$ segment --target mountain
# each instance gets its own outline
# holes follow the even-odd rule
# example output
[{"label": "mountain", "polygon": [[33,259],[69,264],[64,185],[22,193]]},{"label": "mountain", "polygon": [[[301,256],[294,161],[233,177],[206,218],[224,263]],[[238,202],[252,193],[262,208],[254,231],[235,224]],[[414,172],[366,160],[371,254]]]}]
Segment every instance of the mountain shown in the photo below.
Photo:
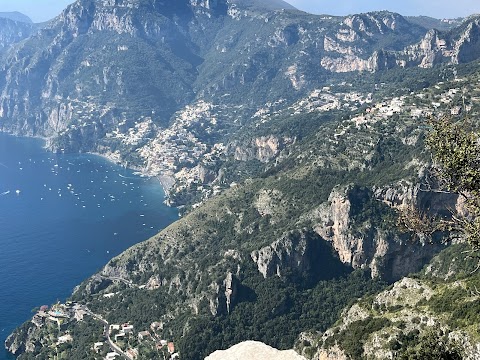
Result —
[{"label": "mountain", "polygon": [[[0,65],[0,114],[2,130],[18,134],[47,136],[52,150],[97,152],[153,175],[161,175],[172,205],[182,206],[182,218],[154,237],[127,250],[77,287],[68,303],[55,305],[51,315],[42,310],[9,337],[5,346],[23,359],[58,357],[76,359],[104,357],[109,347],[105,341],[97,353],[84,351],[104,336],[104,325],[131,323],[145,341],[112,328],[111,336],[124,351],[137,349],[140,360],[167,354],[166,345],[152,339],[171,339],[183,358],[194,360],[247,340],[259,340],[280,349],[292,348],[300,333],[310,330],[325,333],[342,316],[342,310],[355,299],[388,291],[387,286],[420,269],[448,246],[443,232],[413,232],[401,226],[401,213],[413,209],[444,218],[463,210],[459,196],[431,191],[431,157],[425,149],[426,117],[441,114],[476,118],[480,113],[478,17],[471,17],[449,31],[429,30],[395,13],[377,12],[340,17],[310,15],[291,8],[282,2],[202,0],[161,1],[153,0],[80,0],[69,6],[47,26],[11,47]],[[323,350],[319,340],[313,337],[304,352],[309,356]],[[388,323],[380,318],[373,329]]]},{"label": "mountain", "polygon": [[[463,102],[459,88],[472,95],[465,103],[470,115],[477,116],[480,110],[474,99],[480,96],[478,65],[478,61],[468,66],[456,66],[456,76],[445,79],[447,68],[435,70],[421,69],[408,79],[404,72],[398,76],[406,81],[430,81],[433,85],[396,97],[392,89],[404,85],[385,80],[379,99],[365,103],[369,110],[358,108],[343,119],[325,120],[328,113],[342,117],[340,112],[323,108],[339,99],[361,96],[344,90],[351,86],[341,83],[324,92],[328,100],[315,96],[284,118],[275,114],[258,126],[257,135],[273,128],[286,136],[286,125],[298,133],[297,140],[277,154],[274,163],[263,163],[258,160],[232,160],[230,172],[235,173],[244,165],[257,166],[257,176],[233,183],[231,188],[205,202],[150,240],[135,246],[110,261],[101,271],[85,281],[75,290],[70,303],[63,305],[68,313],[58,335],[76,334],[70,346],[60,349],[66,357],[77,359],[95,355],[85,352],[103,331],[103,324],[87,315],[80,322],[75,317],[75,305],[87,305],[90,312],[113,324],[131,323],[137,331],[148,329],[155,323],[154,332],[162,339],[174,339],[176,347],[185,359],[201,359],[215,350],[227,348],[241,341],[255,339],[280,349],[291,348],[301,332],[311,329],[324,333],[341,317],[342,311],[352,300],[383,291],[389,283],[418,270],[445,247],[438,241],[443,234],[415,234],[397,227],[398,217],[396,210],[407,209],[411,206],[443,216],[449,215],[448,209],[461,208],[461,203],[455,195],[431,192],[421,186],[428,175],[429,154],[424,151],[423,137],[426,130],[422,118],[432,112],[432,103],[455,104]],[[23,325],[7,341],[8,348],[23,360],[39,356],[48,357],[56,338],[56,329],[38,313],[33,321]],[[147,342],[139,346],[145,359],[155,344]],[[237,155],[249,154],[249,150],[238,143]],[[263,143],[275,144],[273,135]],[[296,110],[314,111],[294,115]],[[299,137],[302,129],[308,134]]]},{"label": "mountain", "polygon": [[6,52],[12,48],[16,44],[26,39],[34,33],[35,29],[34,25],[28,23],[16,21],[5,17],[0,17],[0,56],[4,56]]},{"label": "mountain", "polygon": [[345,309],[338,324],[321,334],[303,333],[297,342],[297,350],[313,359],[326,359],[369,358],[374,359],[397,358],[428,358],[433,353],[437,354],[436,358],[467,359],[477,359],[480,355],[473,314],[479,306],[477,286],[479,280],[475,268],[478,264],[461,253],[467,251],[464,246],[457,246],[445,251],[434,259],[422,272],[413,276],[404,278],[383,292],[361,299],[350,307]]},{"label": "mountain", "polygon": [[290,10],[295,10],[296,8],[288,3],[282,0],[232,0],[231,3],[241,7],[261,9],[262,10],[279,10],[283,9]]},{"label": "mountain", "polygon": [[[297,11],[282,2],[253,1],[249,2],[125,0],[116,2],[80,0],[71,5],[58,17],[20,45],[10,50],[0,70],[1,76],[0,116],[3,131],[19,134],[48,137],[51,150],[98,152],[154,175],[166,175],[169,183],[175,184],[172,194],[178,193],[185,185],[183,173],[198,165],[199,155],[217,157],[219,147],[226,146],[239,127],[252,122],[252,117],[267,103],[280,103],[287,107],[350,72],[373,72],[398,66],[428,66],[433,61],[448,61],[441,46],[425,49],[427,30],[411,23],[398,14],[380,12],[344,17],[315,16]],[[175,137],[166,135],[180,132],[196,149],[196,156],[178,150]]]},{"label": "mountain", "polygon": [[33,21],[26,15],[22,13],[18,12],[0,12],[0,18],[4,18],[9,19],[14,21],[19,22],[30,24],[33,24]]},{"label": "mountain", "polygon": [[439,19],[433,18],[426,16],[407,16],[408,21],[414,23],[423,27],[427,29],[436,29],[442,31],[447,31],[452,29],[458,26],[463,22],[464,18],[450,19]]}]

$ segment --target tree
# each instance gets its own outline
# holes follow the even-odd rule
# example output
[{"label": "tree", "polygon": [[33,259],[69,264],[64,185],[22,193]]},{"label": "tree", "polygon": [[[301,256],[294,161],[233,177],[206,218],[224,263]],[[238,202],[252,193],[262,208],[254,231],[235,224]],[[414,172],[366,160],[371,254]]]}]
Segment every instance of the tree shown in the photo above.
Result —
[{"label": "tree", "polygon": [[448,118],[437,120],[429,119],[431,130],[426,138],[426,145],[432,153],[433,165],[440,187],[450,192],[456,193],[464,199],[465,211],[460,214],[452,214],[452,221],[442,220],[444,229],[462,235],[475,251],[480,249],[480,152],[479,133],[473,130],[472,124],[467,120],[455,122]]},{"label": "tree", "polygon": [[408,346],[404,347],[396,354],[396,358],[400,360],[461,360],[462,358],[461,352],[457,344],[456,344],[450,340],[447,334],[440,330],[436,330],[430,329],[422,335],[415,346]]}]

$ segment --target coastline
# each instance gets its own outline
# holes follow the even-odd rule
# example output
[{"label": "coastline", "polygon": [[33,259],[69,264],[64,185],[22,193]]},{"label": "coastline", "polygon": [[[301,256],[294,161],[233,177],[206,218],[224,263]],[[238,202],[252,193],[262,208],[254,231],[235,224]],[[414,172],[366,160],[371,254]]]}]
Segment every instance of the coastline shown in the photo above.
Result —
[{"label": "coastline", "polygon": [[[143,168],[139,166],[133,166],[122,160],[119,155],[116,154],[109,151],[102,153],[95,151],[89,151],[87,154],[98,156],[112,163],[132,170],[139,173],[140,176],[154,178],[160,183],[165,195],[165,204],[171,207],[169,200],[170,191],[175,183],[175,179],[172,175],[164,174],[153,174],[148,172]],[[14,137],[36,139],[43,141],[42,148],[54,154],[59,152],[57,151],[53,151],[50,142],[52,138],[38,135],[22,135],[0,130],[1,133]],[[66,153],[60,150],[61,153],[65,154]]]},{"label": "coastline", "polygon": [[[46,143],[48,139],[40,137],[27,136],[17,135],[11,133],[5,132],[1,132],[5,139],[4,143],[5,145],[5,149],[8,149],[7,144],[14,144],[22,142],[25,140],[28,144],[32,144],[32,146],[27,146],[28,148],[32,147],[36,149],[37,153],[42,153],[43,158],[55,158],[56,153],[61,156],[58,156],[59,161],[69,161],[63,156],[63,152],[59,151],[51,151],[51,150]],[[118,161],[113,157],[107,155],[109,154],[105,154],[89,152],[84,154],[89,154],[86,156],[94,155],[100,157],[96,160],[91,158],[92,162],[97,161],[99,162],[99,166],[110,166],[102,160],[102,159],[111,164],[122,165],[122,163]],[[156,206],[152,206],[152,208],[158,209],[163,206],[162,201],[163,203],[163,197],[161,192],[156,181],[148,181],[149,185],[147,187],[148,189],[155,188],[152,193],[158,194],[155,199]],[[15,323],[15,327],[10,330],[9,323],[5,322],[2,319],[1,323],[5,326],[5,330],[1,330],[6,332],[1,336],[3,341],[3,335],[11,335],[15,330],[19,328],[21,322],[21,320],[17,323]],[[165,211],[169,213],[169,218],[173,220],[170,221],[176,221],[178,218],[178,213],[175,208],[170,206],[170,210],[165,206]],[[85,245],[86,249],[87,248],[91,250],[84,249],[84,253],[88,253],[88,255],[84,255],[90,258],[95,251],[94,251],[92,246]],[[4,351],[4,356],[0,355],[0,359],[4,360],[5,359],[15,359],[8,350]],[[153,235],[149,235],[144,237],[143,237],[136,242],[128,245],[129,247],[133,246],[138,243],[145,241]],[[95,267],[95,268],[88,272],[88,273],[81,281],[89,277],[89,276],[97,271],[99,267]],[[148,208],[142,208],[138,211],[146,215],[146,219],[148,219],[148,213],[147,215]],[[60,295],[63,300],[65,296],[71,296],[71,288],[69,285],[68,290],[68,294]],[[112,240],[112,244],[118,244],[120,237],[114,236],[115,240]],[[118,199],[119,199],[125,196],[121,195],[121,191],[114,195]],[[22,176],[25,180],[27,185],[30,185],[29,181],[28,176]],[[124,172],[130,175],[132,170],[137,170],[136,168],[130,167],[128,172]],[[10,158],[9,151],[4,151],[3,154],[6,157]],[[121,229],[120,231],[115,228],[110,231],[110,235],[114,231],[118,231],[121,235],[122,233]],[[30,306],[26,312],[22,309],[22,314],[28,314],[31,308]],[[74,152],[70,154],[74,156],[79,155],[81,156],[83,154]],[[105,254],[104,248],[103,251],[97,251],[96,254],[101,254],[99,253]],[[46,303],[51,300],[42,301],[37,303],[40,304]],[[122,169],[118,168],[117,167],[117,171],[122,175]],[[100,266],[104,267],[103,266],[107,263],[102,261]],[[138,176],[139,182],[145,182],[146,178],[142,181]],[[22,174],[26,172],[28,168],[24,168]],[[128,237],[124,237],[129,239],[133,239],[133,235]],[[15,152],[15,154],[23,154],[23,152]],[[108,248],[109,251],[113,253],[112,248]],[[113,181],[113,177],[109,176],[111,180],[108,181]],[[149,201],[148,201],[150,205],[155,203]],[[75,184],[78,183],[70,180],[68,180]],[[25,196],[30,192],[25,191]],[[74,283],[77,285],[81,282],[80,281]],[[62,196],[62,200],[66,198],[66,196]],[[51,174],[49,170],[45,173]],[[23,199],[23,191],[22,193],[22,197],[18,199]],[[163,225],[158,229],[163,229]],[[75,233],[80,233],[79,231],[75,231]],[[134,198],[139,200],[139,197]],[[3,277],[8,279],[8,276]],[[87,206],[89,209],[90,207],[88,204]],[[27,318],[24,320],[28,322]],[[74,172],[72,168],[72,174]],[[82,171],[82,177],[84,172]],[[30,208],[33,206],[27,206]],[[155,218],[159,218],[157,215]],[[41,246],[47,246],[46,244]],[[101,256],[107,256],[106,254]],[[19,318],[20,320],[20,316],[16,316]],[[7,355],[10,356],[12,357],[7,357]],[[37,141],[37,139],[40,140],[41,141]],[[65,179],[65,184],[67,181]],[[48,184],[50,182],[45,182]],[[163,190],[162,182],[161,184]],[[62,184],[62,189],[64,188]],[[168,222],[167,226],[170,224]],[[34,236],[30,238],[35,238]],[[57,208],[54,209],[57,211]],[[151,178],[152,176],[148,176]],[[37,199],[40,197],[36,197]],[[124,251],[126,250],[122,250],[122,252]],[[46,275],[42,275],[42,277]],[[6,345],[4,342],[4,346]],[[23,159],[22,162],[23,165]],[[40,162],[37,163],[40,164]],[[137,188],[137,186],[134,187]],[[150,224],[153,225],[155,224]],[[123,190],[123,186],[122,187]]]},{"label": "coastline", "polygon": [[123,161],[116,155],[110,152],[106,153],[92,152],[87,152],[92,155],[98,156],[108,161],[118,165],[132,170],[136,172],[143,177],[156,178],[162,187],[165,194],[166,203],[168,203],[168,199],[170,190],[173,186],[175,182],[174,177],[169,175],[163,174],[156,174],[148,173],[145,169],[138,166],[133,166]]}]

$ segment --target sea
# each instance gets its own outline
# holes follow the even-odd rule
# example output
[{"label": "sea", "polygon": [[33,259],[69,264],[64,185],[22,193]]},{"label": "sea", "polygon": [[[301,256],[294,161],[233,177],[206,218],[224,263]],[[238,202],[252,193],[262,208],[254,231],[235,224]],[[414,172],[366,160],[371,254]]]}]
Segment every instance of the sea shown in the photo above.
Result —
[{"label": "sea", "polygon": [[39,139],[15,137],[0,133],[0,346],[0,360],[13,359],[3,348],[3,342],[15,327],[30,319],[34,308],[66,299],[76,285],[100,269],[113,257],[135,244],[147,239],[178,219],[178,212],[164,204],[164,192],[158,180],[137,175],[133,171],[114,164],[101,157],[88,154],[54,154],[44,149],[44,141]]}]

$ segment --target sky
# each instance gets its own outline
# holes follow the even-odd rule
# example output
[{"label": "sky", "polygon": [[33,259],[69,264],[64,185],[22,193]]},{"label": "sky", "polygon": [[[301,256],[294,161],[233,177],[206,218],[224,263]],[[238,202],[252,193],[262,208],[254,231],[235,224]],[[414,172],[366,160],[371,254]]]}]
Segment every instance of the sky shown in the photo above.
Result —
[{"label": "sky", "polygon": [[[480,13],[480,0],[433,0],[286,0],[290,3],[300,9],[305,11],[318,14],[345,15],[376,10],[387,10],[397,12],[403,15],[424,15],[439,18],[449,18],[464,17],[476,13]],[[35,22],[41,22],[49,20],[59,14],[66,6],[75,0],[0,0],[0,12],[19,11],[29,16]]]},{"label": "sky", "polygon": [[414,15],[412,16],[423,15],[438,18],[451,18],[464,17],[473,14],[480,13],[480,0],[379,0],[285,0],[299,9],[309,12],[318,14],[345,15],[365,12],[377,10],[387,10],[399,13],[405,16]]}]

